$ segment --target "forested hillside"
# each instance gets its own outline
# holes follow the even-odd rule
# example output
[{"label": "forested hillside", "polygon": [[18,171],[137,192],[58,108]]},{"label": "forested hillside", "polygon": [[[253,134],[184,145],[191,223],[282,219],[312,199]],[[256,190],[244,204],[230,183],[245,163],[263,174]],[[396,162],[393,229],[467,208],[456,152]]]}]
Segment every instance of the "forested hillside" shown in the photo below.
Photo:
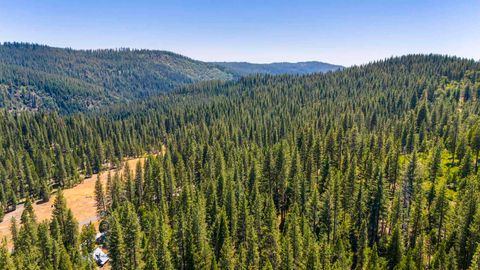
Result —
[{"label": "forested hillside", "polygon": [[180,85],[205,80],[225,80],[232,79],[234,75],[211,64],[193,60],[180,55],[165,51],[121,49],[117,50],[76,50],[50,47],[42,45],[23,43],[4,43],[0,48],[0,107],[18,110],[47,109],[65,112],[75,112],[115,103],[115,101],[123,102],[149,96],[158,93],[167,92]]},{"label": "forested hillside", "polygon": [[214,81],[184,86],[172,93],[124,106],[118,105],[98,111],[63,116],[47,112],[0,113],[0,201],[4,211],[11,211],[21,199],[28,198],[22,219],[12,224],[14,247],[10,254],[5,244],[0,250],[0,269],[90,269],[94,267],[89,253],[94,247],[94,226],[79,227],[61,195],[57,196],[51,221],[39,223],[29,205],[34,200],[48,200],[51,189],[73,186],[84,177],[116,164],[125,157],[157,152],[165,144],[166,155],[151,155],[143,166],[138,164],[134,177],[127,168],[110,177],[106,186],[97,183],[95,195],[102,231],[106,232],[106,245],[113,269],[478,269],[480,264],[480,179],[477,173],[480,145],[480,63],[470,60],[434,55],[408,55],[326,74],[273,76],[257,75],[226,82]]},{"label": "forested hillside", "polygon": [[123,103],[147,98],[155,94],[168,92],[182,85],[211,80],[230,80],[251,74],[303,74],[336,70],[342,67],[318,62],[258,64],[221,62],[211,63],[198,61],[167,51],[119,49],[93,50],[77,50],[51,47],[43,45],[24,43],[7,43],[0,44],[0,107],[16,111],[56,110],[63,114],[99,108],[118,103]]},{"label": "forested hillside", "polygon": [[293,74],[302,74],[321,73],[338,70],[343,68],[342,66],[336,65],[315,61],[310,61],[308,62],[303,62],[291,63],[285,62],[265,64],[257,64],[245,62],[214,62],[214,63],[242,76],[256,74],[268,74],[272,75]]}]

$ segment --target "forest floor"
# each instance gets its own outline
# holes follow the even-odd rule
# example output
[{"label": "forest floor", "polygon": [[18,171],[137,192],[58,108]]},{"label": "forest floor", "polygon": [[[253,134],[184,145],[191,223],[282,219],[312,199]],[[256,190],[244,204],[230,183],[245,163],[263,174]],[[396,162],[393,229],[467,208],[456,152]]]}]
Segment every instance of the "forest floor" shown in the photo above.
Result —
[{"label": "forest floor", "polygon": [[[72,188],[62,190],[67,202],[67,206],[71,209],[81,228],[82,226],[92,222],[97,226],[96,221],[97,221],[95,195],[94,196],[95,183],[97,178],[97,174],[95,174],[90,177],[85,179],[79,184]],[[16,219],[18,224],[24,208],[24,204],[18,204],[16,210],[6,214],[2,222],[0,222],[0,238],[7,237],[8,248],[12,248],[10,227],[12,217]],[[34,211],[38,221],[46,220],[51,218],[53,208],[53,204],[55,200],[56,194],[53,193],[49,201],[45,203],[37,203],[33,205]],[[100,177],[105,191],[105,189],[109,171],[112,175],[119,169],[110,169],[101,173]],[[132,171],[132,176],[135,172],[135,168],[138,161],[144,162],[145,157],[128,159],[129,166]]]}]

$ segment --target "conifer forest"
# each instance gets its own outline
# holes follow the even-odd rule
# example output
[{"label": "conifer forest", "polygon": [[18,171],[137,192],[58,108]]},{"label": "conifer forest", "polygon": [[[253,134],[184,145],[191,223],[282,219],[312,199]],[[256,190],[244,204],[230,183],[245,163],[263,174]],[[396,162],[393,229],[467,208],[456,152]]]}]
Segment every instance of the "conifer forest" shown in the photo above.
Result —
[{"label": "conifer forest", "polygon": [[[480,62],[440,55],[405,55],[330,72],[307,75],[251,75],[230,80],[209,80],[180,85],[167,92],[151,94],[148,99],[131,99],[126,106],[120,102],[93,109],[65,110],[8,107],[5,98],[0,115],[0,217],[16,209],[21,203],[24,207],[20,220],[2,220],[10,224],[11,240],[3,239],[0,249],[0,269],[97,269],[91,253],[98,245],[95,238],[97,232],[104,233],[106,240],[100,245],[108,256],[110,269],[476,269],[480,269],[480,175],[478,171],[480,147]],[[97,224],[80,225],[67,204],[62,190],[73,188],[87,176],[108,173],[107,184],[97,180],[93,196],[97,211]],[[29,68],[27,89],[42,85],[42,92],[73,82]],[[31,205],[54,200],[51,218],[39,221]],[[18,91],[24,82],[5,76],[0,79],[0,86]],[[145,155],[146,160],[132,168],[122,161]],[[0,64],[0,74],[8,68]]]}]

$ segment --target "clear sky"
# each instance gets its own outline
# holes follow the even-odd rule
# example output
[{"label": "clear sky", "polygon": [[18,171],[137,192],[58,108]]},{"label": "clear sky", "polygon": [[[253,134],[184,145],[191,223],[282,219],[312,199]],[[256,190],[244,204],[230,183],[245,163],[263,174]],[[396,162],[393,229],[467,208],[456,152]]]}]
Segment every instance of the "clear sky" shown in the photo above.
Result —
[{"label": "clear sky", "polygon": [[86,49],[91,48],[115,48],[124,47],[157,49],[173,51],[196,59],[208,61],[241,61],[260,62],[316,60],[345,65],[360,64],[387,57],[411,53],[438,53],[480,59],[480,0],[443,0],[431,1],[415,0],[352,1],[250,0],[210,0],[131,1],[115,0],[0,0],[0,41],[22,41],[39,43],[54,46]]}]

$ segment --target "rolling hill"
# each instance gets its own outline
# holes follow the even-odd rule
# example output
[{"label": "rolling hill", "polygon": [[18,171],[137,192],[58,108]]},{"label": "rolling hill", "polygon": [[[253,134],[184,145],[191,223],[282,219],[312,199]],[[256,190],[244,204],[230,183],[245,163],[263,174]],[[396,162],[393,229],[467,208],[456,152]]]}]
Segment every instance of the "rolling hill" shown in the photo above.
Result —
[{"label": "rolling hill", "polygon": [[216,62],[210,63],[195,60],[168,51],[125,49],[77,50],[66,48],[59,48],[27,43],[7,43],[0,44],[0,108],[16,111],[54,110],[63,113],[70,113],[148,98],[155,94],[168,92],[180,86],[197,82],[215,80],[223,81],[237,79],[245,75],[261,73],[270,74],[302,74],[340,69],[340,66],[316,62],[263,64]]},{"label": "rolling hill", "polygon": [[62,112],[72,112],[114,103],[118,101],[124,101],[147,97],[156,93],[166,92],[180,85],[207,80],[226,80],[234,78],[233,74],[211,64],[194,60],[174,53],[163,51],[121,49],[93,50],[78,50],[57,48],[41,45],[22,43],[4,43],[0,48],[0,106],[15,110],[45,108],[58,110]]}]

